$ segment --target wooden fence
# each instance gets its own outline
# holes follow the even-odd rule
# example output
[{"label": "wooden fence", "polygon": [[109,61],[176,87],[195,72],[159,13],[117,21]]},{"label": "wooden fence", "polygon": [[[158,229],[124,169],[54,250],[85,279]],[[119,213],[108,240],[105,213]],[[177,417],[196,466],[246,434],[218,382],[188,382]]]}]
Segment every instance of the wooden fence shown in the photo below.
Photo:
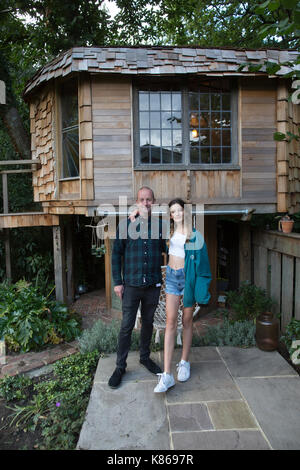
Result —
[{"label": "wooden fence", "polygon": [[282,333],[292,318],[300,319],[300,234],[293,233],[287,234],[275,231],[258,231],[253,233],[252,241],[253,249],[253,278],[254,284],[265,289],[269,295],[276,303],[273,309],[273,314],[281,313],[280,325]]}]

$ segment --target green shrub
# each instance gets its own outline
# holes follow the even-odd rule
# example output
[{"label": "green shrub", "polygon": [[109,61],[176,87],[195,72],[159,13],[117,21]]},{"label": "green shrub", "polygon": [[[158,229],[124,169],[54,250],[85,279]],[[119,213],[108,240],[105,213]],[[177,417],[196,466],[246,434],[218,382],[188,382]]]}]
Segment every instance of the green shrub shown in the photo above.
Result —
[{"label": "green shrub", "polygon": [[224,346],[247,347],[255,346],[256,343],[255,338],[255,324],[250,320],[234,322],[225,318],[222,324],[211,326],[208,327],[204,335],[199,337],[194,336],[192,346]]},{"label": "green shrub", "polygon": [[[284,335],[280,338],[285,344],[288,350],[290,355],[292,355],[295,350],[292,345],[294,340],[300,340],[300,320],[293,318],[286,327]],[[296,349],[300,348],[299,347],[298,345]]]},{"label": "green shrub", "polygon": [[0,397],[4,398],[8,402],[14,400],[18,400],[25,399],[28,395],[28,390],[32,383],[32,380],[28,377],[21,375],[15,376],[7,376],[0,380]]},{"label": "green shrub", "polygon": [[260,314],[266,311],[270,311],[274,301],[266,295],[266,291],[261,288],[251,284],[248,282],[244,282],[238,291],[231,291],[227,292],[227,301],[229,305],[233,311],[234,319],[237,321],[243,321],[257,318]]},{"label": "green shrub", "polygon": [[0,337],[4,337],[7,345],[11,349],[16,351],[27,352],[31,350],[39,350],[47,344],[57,344],[63,341],[70,341],[80,334],[80,329],[78,320],[71,316],[66,306],[56,301],[52,300],[39,293],[38,288],[31,285],[25,281],[21,280],[15,284],[9,284],[6,282],[0,284]]},{"label": "green shrub", "polygon": [[25,406],[16,405],[11,408],[13,412],[11,416],[10,425],[14,424],[19,427],[27,431],[33,431],[39,426],[42,438],[39,447],[40,449],[57,450],[62,450],[75,449],[79,434],[83,423],[96,368],[100,354],[96,351],[86,354],[77,353],[56,362],[53,366],[53,377],[47,379],[35,385],[34,386],[34,395],[31,401]]}]

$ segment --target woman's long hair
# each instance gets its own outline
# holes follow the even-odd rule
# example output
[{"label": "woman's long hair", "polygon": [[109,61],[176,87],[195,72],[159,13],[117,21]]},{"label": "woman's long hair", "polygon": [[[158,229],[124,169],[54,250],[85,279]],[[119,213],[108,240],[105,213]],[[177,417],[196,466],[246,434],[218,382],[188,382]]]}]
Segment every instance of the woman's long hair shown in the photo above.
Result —
[{"label": "woman's long hair", "polygon": [[[178,204],[179,205],[184,209],[185,202],[181,199],[180,198],[176,198],[172,200],[171,200],[168,205],[170,209],[174,204]],[[174,233],[174,229],[175,229],[174,225],[174,220],[173,220],[170,215],[170,236],[167,244],[169,248],[170,240]],[[186,242],[187,242],[190,240],[191,236],[191,231],[190,229],[187,235]]]}]

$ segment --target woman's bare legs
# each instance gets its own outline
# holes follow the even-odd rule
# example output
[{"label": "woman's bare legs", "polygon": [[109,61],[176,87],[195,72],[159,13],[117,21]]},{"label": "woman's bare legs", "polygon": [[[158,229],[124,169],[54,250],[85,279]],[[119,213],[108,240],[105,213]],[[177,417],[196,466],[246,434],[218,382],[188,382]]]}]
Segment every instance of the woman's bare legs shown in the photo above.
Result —
[{"label": "woman's bare legs", "polygon": [[166,294],[166,325],[164,343],[164,372],[171,374],[171,363],[174,349],[175,339],[177,328],[178,311],[179,307],[180,300],[180,296],[172,294]]},{"label": "woman's bare legs", "polygon": [[194,307],[188,307],[184,309],[182,321],[183,325],[183,339],[182,344],[183,342],[182,351],[182,355],[181,359],[188,362],[188,359],[191,347],[192,342],[193,330],[193,315]]}]

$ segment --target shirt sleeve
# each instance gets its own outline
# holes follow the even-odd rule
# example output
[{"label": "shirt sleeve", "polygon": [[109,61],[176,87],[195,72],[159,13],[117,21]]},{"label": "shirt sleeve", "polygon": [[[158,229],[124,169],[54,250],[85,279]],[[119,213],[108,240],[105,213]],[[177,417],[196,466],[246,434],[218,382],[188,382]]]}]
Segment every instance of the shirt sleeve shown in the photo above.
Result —
[{"label": "shirt sleeve", "polygon": [[116,238],[114,242],[112,256],[112,274],[115,286],[124,284],[123,283],[122,276],[122,259],[124,255],[125,249],[125,244],[126,240],[124,239],[120,239],[120,230],[119,226],[118,226],[116,234]]}]

